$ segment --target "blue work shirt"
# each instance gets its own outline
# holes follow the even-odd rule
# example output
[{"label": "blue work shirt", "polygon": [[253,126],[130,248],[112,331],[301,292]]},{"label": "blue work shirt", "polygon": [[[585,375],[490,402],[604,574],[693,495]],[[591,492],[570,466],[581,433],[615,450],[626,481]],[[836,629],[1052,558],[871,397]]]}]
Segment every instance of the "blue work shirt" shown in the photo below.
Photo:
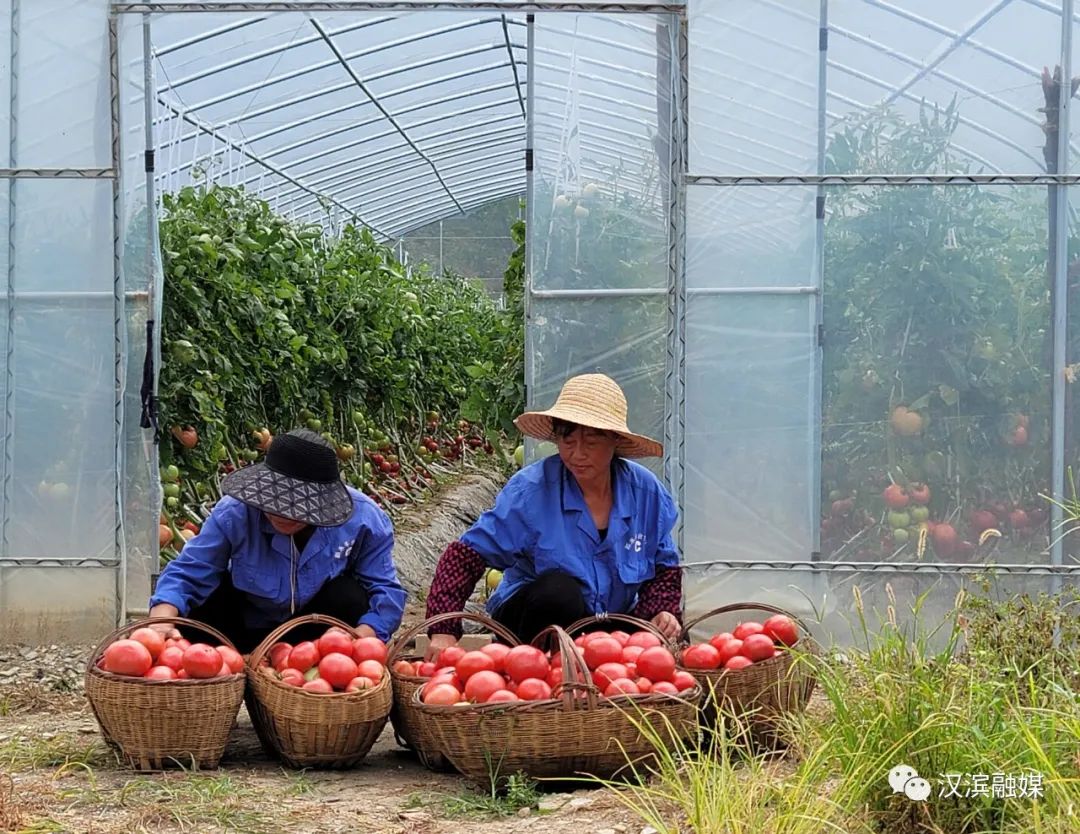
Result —
[{"label": "blue work shirt", "polygon": [[476,551],[492,567],[503,571],[503,578],[487,603],[488,612],[495,612],[511,596],[542,573],[558,569],[581,581],[586,604],[594,614],[629,613],[634,607],[640,585],[654,577],[657,567],[676,567],[680,560],[670,533],[678,515],[672,496],[651,471],[631,461],[617,458],[612,463],[613,500],[606,537],[602,540],[575,477],[565,467],[557,454],[523,468],[509,480],[490,509],[461,537],[461,541]]},{"label": "blue work shirt", "polygon": [[[294,555],[293,537],[276,532],[263,512],[227,495],[218,502],[197,535],[186,543],[179,555],[163,569],[149,604],[168,603],[176,606],[181,616],[202,605],[219,585],[223,573],[228,569],[234,587],[245,595],[248,605],[244,613],[245,625],[250,629],[272,628],[282,624],[302,609],[326,582],[350,569],[369,594],[369,610],[358,622],[370,626],[379,638],[386,642],[402,621],[406,594],[398,579],[392,558],[393,528],[389,517],[365,495],[349,487],[354,509],[352,516],[340,526],[314,528],[302,552]],[[358,539],[357,552],[350,566],[350,555]],[[291,579],[295,560],[295,590]]]}]

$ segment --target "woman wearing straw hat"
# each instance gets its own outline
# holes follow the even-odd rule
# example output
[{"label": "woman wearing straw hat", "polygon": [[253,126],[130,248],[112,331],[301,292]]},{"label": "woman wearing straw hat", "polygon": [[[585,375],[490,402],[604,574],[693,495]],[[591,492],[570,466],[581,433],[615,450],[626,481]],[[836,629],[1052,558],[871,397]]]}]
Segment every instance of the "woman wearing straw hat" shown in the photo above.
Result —
[{"label": "woman wearing straw hat", "polygon": [[[521,414],[514,423],[528,437],[555,441],[559,453],[520,469],[500,492],[493,507],[441,555],[428,597],[427,616],[462,610],[474,586],[487,567],[503,570],[503,578],[486,605],[489,614],[527,642],[550,624],[568,625],[587,614],[631,613],[656,625],[666,636],[675,637],[680,630],[681,578],[678,555],[671,536],[677,512],[673,499],[653,473],[628,459],[662,455],[661,443],[628,430],[626,399],[619,385],[603,374],[589,374],[569,378],[551,410]],[[450,621],[431,627],[429,658],[461,636],[459,621]]]},{"label": "woman wearing straw hat", "polygon": [[387,515],[365,495],[345,485],[340,476],[335,450],[322,436],[302,428],[274,438],[268,450],[265,462],[236,470],[222,481],[223,495],[198,533],[162,571],[150,602],[150,616],[185,616],[212,625],[230,638],[241,652],[249,652],[272,630],[298,614],[325,613],[356,626],[360,634],[387,640],[401,623],[406,595],[398,580],[391,554],[394,541],[392,525]]}]

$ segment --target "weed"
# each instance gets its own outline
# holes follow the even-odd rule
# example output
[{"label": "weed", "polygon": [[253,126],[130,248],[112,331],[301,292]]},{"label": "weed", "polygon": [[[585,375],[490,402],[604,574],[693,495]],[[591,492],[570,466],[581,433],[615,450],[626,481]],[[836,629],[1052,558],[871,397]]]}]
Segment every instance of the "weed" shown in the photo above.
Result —
[{"label": "weed", "polygon": [[0,766],[15,772],[72,765],[85,765],[89,767],[100,767],[116,764],[116,758],[98,738],[88,740],[66,734],[35,736],[16,734],[0,743]]},{"label": "weed", "polygon": [[520,773],[516,773],[504,779],[492,776],[486,791],[481,791],[470,785],[465,787],[461,792],[452,794],[428,794],[414,793],[408,797],[405,804],[407,808],[422,808],[435,806],[442,815],[453,818],[489,818],[513,816],[523,808],[537,808],[540,800],[537,782]]}]

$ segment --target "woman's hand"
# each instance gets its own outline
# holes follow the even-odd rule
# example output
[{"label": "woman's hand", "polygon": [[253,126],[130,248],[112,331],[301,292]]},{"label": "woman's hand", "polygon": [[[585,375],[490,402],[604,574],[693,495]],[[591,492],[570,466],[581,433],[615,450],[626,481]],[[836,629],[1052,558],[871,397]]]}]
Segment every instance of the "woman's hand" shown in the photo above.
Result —
[{"label": "woman's hand", "polygon": [[675,615],[667,611],[662,611],[650,620],[654,626],[669,640],[673,640],[677,639],[682,629],[681,625]]},{"label": "woman's hand", "polygon": [[[179,616],[179,610],[174,606],[167,603],[159,603],[151,608],[148,613],[150,618],[159,617],[175,617]],[[167,623],[155,623],[148,626],[153,630],[161,633],[164,637],[178,639],[181,637],[180,633],[173,624]]]},{"label": "woman's hand", "polygon": [[424,661],[431,662],[436,662],[438,655],[443,649],[457,644],[457,638],[449,634],[436,634],[431,636],[428,647],[425,653]]},{"label": "woman's hand", "polygon": [[375,630],[370,626],[366,624],[360,624],[356,626],[356,631],[360,637],[377,637]]}]

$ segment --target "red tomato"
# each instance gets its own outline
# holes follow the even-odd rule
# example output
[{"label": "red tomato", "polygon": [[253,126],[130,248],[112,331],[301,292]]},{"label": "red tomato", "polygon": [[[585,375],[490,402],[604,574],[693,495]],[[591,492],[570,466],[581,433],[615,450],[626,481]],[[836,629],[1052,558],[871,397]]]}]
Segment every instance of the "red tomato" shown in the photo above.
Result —
[{"label": "red tomato", "polygon": [[763,625],[763,632],[771,638],[774,642],[789,646],[795,645],[799,639],[798,628],[790,618],[784,615],[775,615],[766,620]]},{"label": "red tomato", "polygon": [[352,657],[353,647],[353,638],[339,628],[332,627],[315,641],[321,659],[330,653],[338,653]]},{"label": "red tomato", "polygon": [[455,666],[458,660],[465,654],[465,650],[458,646],[449,646],[441,650],[438,656],[436,663],[437,668],[441,668],[449,666]]},{"label": "red tomato", "polygon": [[165,646],[165,637],[160,633],[148,627],[143,627],[135,630],[129,635],[129,639],[142,643],[148,650],[153,660],[157,660]]},{"label": "red tomato", "polygon": [[742,646],[741,654],[753,662],[765,660],[774,656],[776,652],[772,639],[764,633],[760,633],[750,635],[743,641]]},{"label": "red tomato", "polygon": [[619,630],[617,630],[610,633],[611,637],[619,642],[620,646],[626,646],[630,638],[629,633]]},{"label": "red tomato", "polygon": [[625,665],[621,663],[604,663],[595,669],[592,674],[593,683],[603,692],[614,680],[622,678],[623,679],[629,678],[631,674]]},{"label": "red tomato", "polygon": [[[344,690],[354,678],[358,677],[359,670],[357,665],[350,655],[340,652],[332,652],[323,656],[320,660],[318,666],[319,677],[328,681],[334,689]],[[351,650],[351,643],[347,649]]]},{"label": "red tomato", "polygon": [[744,642],[745,641],[733,638],[724,643],[720,650],[720,660],[718,665],[722,666],[730,659],[741,654],[743,650]]},{"label": "red tomato", "polygon": [[166,646],[158,659],[159,665],[167,666],[176,671],[180,670],[182,667],[183,650],[177,646]]},{"label": "red tomato", "polygon": [[304,675],[296,669],[286,668],[281,673],[281,680],[287,684],[296,687],[302,687],[305,682]]},{"label": "red tomato", "polygon": [[417,670],[411,662],[403,660],[397,660],[393,665],[393,669],[394,673],[404,676],[417,676]]},{"label": "red tomato", "polygon": [[552,664],[549,672],[545,680],[553,690],[563,682],[563,670],[561,665],[556,665]]},{"label": "red tomato", "polygon": [[584,658],[589,669],[594,670],[604,663],[619,662],[622,657],[623,646],[617,640],[609,636],[602,636],[587,641],[584,646]]},{"label": "red tomato", "polygon": [[720,653],[714,646],[705,643],[691,645],[684,650],[682,658],[683,665],[692,669],[716,669],[720,664]]},{"label": "red tomato", "polygon": [[185,651],[182,660],[183,668],[191,678],[212,678],[221,673],[224,661],[221,655],[212,647],[206,644],[194,644]]},{"label": "red tomato", "polygon": [[374,688],[376,683],[367,677],[359,676],[352,679],[348,684],[345,689],[346,692],[360,691]]},{"label": "red tomato", "polygon": [[641,653],[645,650],[642,646],[628,645],[623,648],[621,661],[625,663],[632,663],[636,662]]},{"label": "red tomato", "polygon": [[482,647],[481,651],[491,657],[495,664],[494,671],[501,672],[505,671],[505,660],[510,651],[510,647],[504,644],[498,643],[492,643]]},{"label": "red tomato", "polygon": [[286,662],[292,647],[290,643],[279,642],[272,645],[268,654],[270,665],[279,672],[286,668]]},{"label": "red tomato", "polygon": [[320,678],[316,678],[303,683],[301,688],[306,691],[318,694],[331,694],[335,691],[332,686],[327,680]]},{"label": "red tomato", "polygon": [[733,637],[740,640],[745,640],[746,637],[756,633],[761,633],[764,627],[759,623],[755,621],[746,621],[738,624],[733,632]]},{"label": "red tomato", "polygon": [[511,649],[506,658],[505,664],[508,676],[517,683],[529,678],[545,679],[550,671],[550,665],[546,656],[537,648],[527,645],[520,645]]},{"label": "red tomato", "polygon": [[387,647],[382,641],[375,637],[360,637],[353,642],[352,655],[353,659],[358,663],[368,660],[373,660],[385,665],[387,658]]},{"label": "red tomato", "polygon": [[611,682],[608,687],[604,690],[604,696],[609,698],[619,695],[623,695],[640,694],[640,691],[634,681],[624,678],[620,678]]},{"label": "red tomato", "polygon": [[306,641],[298,644],[291,649],[286,660],[286,666],[297,669],[298,671],[305,672],[318,664],[320,657],[318,649],[314,642]]},{"label": "red tomato", "polygon": [[453,669],[449,667],[435,674],[429,682],[433,685],[437,683],[448,683],[462,692],[464,686],[457,676]]},{"label": "red tomato", "polygon": [[532,678],[524,680],[518,685],[517,692],[517,697],[522,700],[531,701],[549,700],[552,696],[552,689],[545,681]]},{"label": "red tomato", "polygon": [[160,665],[153,667],[145,673],[144,678],[154,680],[175,680],[177,676],[176,670],[168,666]]},{"label": "red tomato", "polygon": [[722,632],[713,635],[708,642],[720,651],[724,643],[725,643],[736,638],[729,632]]},{"label": "red tomato", "polygon": [[673,677],[672,682],[679,692],[691,689],[697,685],[697,682],[693,675],[683,670],[677,670]]},{"label": "red tomato", "polygon": [[436,673],[437,669],[434,662],[420,662],[415,672],[420,676],[425,677],[431,677]]},{"label": "red tomato", "polygon": [[653,682],[671,681],[675,673],[675,660],[670,651],[660,645],[644,650],[637,660],[636,667],[639,674]]},{"label": "red tomato", "polygon": [[442,705],[451,705],[461,701],[461,695],[460,691],[450,684],[440,683],[424,693],[422,697],[425,704]]},{"label": "red tomato", "polygon": [[640,647],[644,649],[662,645],[662,641],[654,634],[648,631],[639,631],[630,635],[626,646],[635,647]]},{"label": "red tomato", "polygon": [[724,669],[735,670],[739,670],[752,665],[753,661],[746,657],[741,655],[736,655],[728,660],[724,665]]},{"label": "red tomato", "polygon": [[190,677],[187,671],[181,668],[181,669],[177,671],[177,679],[187,679]]},{"label": "red tomato", "polygon": [[377,661],[371,660],[366,660],[357,664],[357,670],[356,675],[367,677],[377,682],[381,679],[384,673],[384,668],[382,664]]},{"label": "red tomato", "polygon": [[468,651],[457,662],[454,667],[458,677],[461,681],[467,684],[468,680],[475,674],[482,671],[495,671],[495,661],[491,656],[481,651]]},{"label": "red tomato", "polygon": [[495,692],[506,688],[506,681],[501,675],[489,669],[476,672],[465,682],[464,693],[466,699],[476,703],[484,703]]},{"label": "red tomato", "polygon": [[185,638],[170,638],[165,641],[166,647],[173,645],[178,647],[182,650],[185,650],[190,647],[191,643]]},{"label": "red tomato", "polygon": [[114,674],[141,677],[147,673],[153,665],[153,660],[149,651],[143,643],[128,639],[120,639],[109,645],[105,650],[103,656],[103,665],[105,670]]},{"label": "red tomato", "polygon": [[244,659],[236,650],[230,647],[222,645],[219,645],[214,648],[221,655],[224,662],[230,672],[236,674],[244,671]]},{"label": "red tomato", "polygon": [[505,689],[501,689],[491,694],[485,703],[502,702],[512,702],[520,700],[513,692]]},{"label": "red tomato", "polygon": [[640,693],[645,694],[651,692],[653,685],[649,679],[644,677],[638,677],[635,681]]},{"label": "red tomato", "polygon": [[651,692],[671,695],[675,695],[679,692],[674,683],[667,681],[661,681],[652,684]]}]

